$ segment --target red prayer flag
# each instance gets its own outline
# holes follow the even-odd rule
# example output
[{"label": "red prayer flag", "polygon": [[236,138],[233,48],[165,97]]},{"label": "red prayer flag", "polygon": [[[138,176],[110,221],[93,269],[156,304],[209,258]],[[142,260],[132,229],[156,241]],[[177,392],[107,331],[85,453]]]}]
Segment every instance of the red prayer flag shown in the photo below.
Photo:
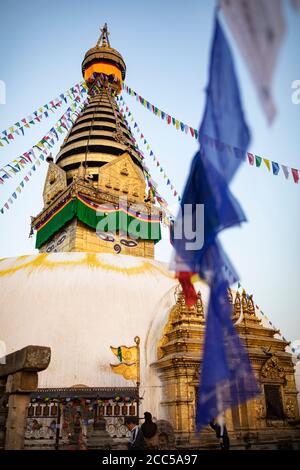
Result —
[{"label": "red prayer flag", "polygon": [[253,154],[252,154],[248,152],[247,154],[248,156],[248,160],[250,165],[254,165],[254,158]]},{"label": "red prayer flag", "polygon": [[190,132],[192,136],[193,138],[195,134],[194,132],[194,129],[190,127]]},{"label": "red prayer flag", "polygon": [[299,171],[297,169],[291,168],[291,170],[293,177],[295,183],[298,183],[299,181]]},{"label": "red prayer flag", "polygon": [[190,307],[196,304],[197,300],[197,294],[195,290],[194,286],[191,281],[191,277],[196,273],[188,272],[178,272],[177,271],[176,276],[180,283],[185,297],[186,304]]}]

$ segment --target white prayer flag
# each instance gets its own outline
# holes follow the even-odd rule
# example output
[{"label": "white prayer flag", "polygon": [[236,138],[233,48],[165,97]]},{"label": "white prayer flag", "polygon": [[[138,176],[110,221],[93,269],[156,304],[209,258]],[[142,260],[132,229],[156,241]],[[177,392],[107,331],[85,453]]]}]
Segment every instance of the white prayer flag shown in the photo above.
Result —
[{"label": "white prayer flag", "polygon": [[276,109],[271,92],[271,84],[280,46],[285,32],[285,23],[282,11],[282,0],[220,0],[220,6],[222,10],[226,21],[235,39],[247,65],[258,94],[260,102],[270,124],[276,115]]}]

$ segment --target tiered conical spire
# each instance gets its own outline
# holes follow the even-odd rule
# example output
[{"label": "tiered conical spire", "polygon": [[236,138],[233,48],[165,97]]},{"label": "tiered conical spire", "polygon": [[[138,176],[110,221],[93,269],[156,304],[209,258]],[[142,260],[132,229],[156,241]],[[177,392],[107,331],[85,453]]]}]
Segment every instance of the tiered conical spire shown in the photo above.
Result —
[{"label": "tiered conical spire", "polygon": [[[43,193],[44,209],[32,222],[32,227],[38,232],[36,246],[42,251],[84,251],[119,253],[154,258],[154,243],[161,239],[160,226],[161,212],[146,195],[146,186],[141,157],[129,128],[116,103],[116,97],[122,89],[122,82],[125,78],[126,66],[120,53],[111,47],[109,43],[107,25],[102,28],[98,44],[86,53],[82,66],[83,75],[88,87],[88,100],[82,112],[78,117],[64,142],[56,159],[56,163],[50,162]],[[99,229],[100,219],[103,223]]]},{"label": "tiered conical spire", "polygon": [[89,87],[89,94],[88,103],[74,125],[66,139],[57,157],[56,162],[67,174],[67,183],[70,184],[74,178],[80,174],[92,181],[98,182],[99,177],[99,168],[105,164],[113,161],[125,152],[129,153],[134,163],[141,169],[140,157],[135,148],[134,140],[129,129],[116,104],[115,97],[121,90],[122,81],[125,77],[126,67],[121,54],[110,46],[106,23],[101,30],[101,34],[96,46],[86,53],[82,66],[83,74]]},{"label": "tiered conical spire", "polygon": [[79,167],[83,165],[84,171],[84,175],[94,181],[98,181],[99,175],[99,168],[105,164],[113,161],[125,152],[129,153],[134,163],[141,169],[140,158],[135,148],[134,140],[122,116],[119,111],[114,98],[107,87],[101,87],[98,93],[89,98],[89,102],[82,113],[77,119],[62,147],[57,157],[56,163],[66,171],[68,185],[72,182],[73,177],[77,175]]}]

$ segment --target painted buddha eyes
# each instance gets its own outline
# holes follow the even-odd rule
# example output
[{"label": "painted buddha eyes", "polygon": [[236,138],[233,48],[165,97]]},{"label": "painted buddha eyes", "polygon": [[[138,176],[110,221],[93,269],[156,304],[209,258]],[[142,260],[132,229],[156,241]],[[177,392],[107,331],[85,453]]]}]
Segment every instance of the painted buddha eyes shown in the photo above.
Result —
[{"label": "painted buddha eyes", "polygon": [[[116,241],[114,236],[112,233],[102,232],[98,232],[98,236],[103,240],[109,242],[114,242]],[[129,247],[133,247],[137,246],[138,243],[135,240],[126,238],[121,238],[120,241],[121,244],[126,246]],[[120,247],[119,250],[114,250],[120,252]]]},{"label": "painted buddha eyes", "polygon": [[63,236],[59,238],[57,242],[57,246],[58,246],[62,243],[64,243],[62,242],[66,239],[66,235],[63,235]]},{"label": "painted buddha eyes", "polygon": [[55,245],[53,242],[51,245],[47,247],[46,252],[48,253],[52,251],[53,251],[54,247],[55,249]]},{"label": "painted buddha eyes", "polygon": [[64,242],[67,237],[67,233],[68,232],[64,231],[60,234],[59,238],[53,240],[47,247],[46,252],[48,253],[53,252],[57,252],[57,250],[56,248]]},{"label": "painted buddha eyes", "polygon": [[123,239],[122,240],[121,238],[120,243],[126,246],[131,247],[137,246],[137,242],[133,240]]},{"label": "painted buddha eyes", "polygon": [[97,233],[100,238],[105,241],[112,242],[116,241],[115,240],[112,234],[111,234],[104,232],[99,232]]}]

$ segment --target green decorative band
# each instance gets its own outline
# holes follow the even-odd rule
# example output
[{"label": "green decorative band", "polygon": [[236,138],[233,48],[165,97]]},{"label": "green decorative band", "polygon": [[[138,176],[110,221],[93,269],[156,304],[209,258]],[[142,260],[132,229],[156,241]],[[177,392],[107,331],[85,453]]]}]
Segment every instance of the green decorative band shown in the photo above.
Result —
[{"label": "green decorative band", "polygon": [[59,210],[45,223],[37,229],[36,248],[38,249],[45,243],[57,232],[65,225],[75,217],[76,213],[77,203],[77,199],[71,199]]},{"label": "green decorative band", "polygon": [[75,217],[84,224],[91,228],[100,232],[114,232],[121,231],[131,237],[146,240],[152,240],[157,243],[161,238],[161,229],[159,220],[141,220],[138,215],[132,215],[121,210],[117,209],[107,212],[101,212],[82,199],[75,198],[68,201],[47,221],[39,226],[37,229],[36,248],[38,249],[52,237],[57,232],[65,226],[70,221]]}]

